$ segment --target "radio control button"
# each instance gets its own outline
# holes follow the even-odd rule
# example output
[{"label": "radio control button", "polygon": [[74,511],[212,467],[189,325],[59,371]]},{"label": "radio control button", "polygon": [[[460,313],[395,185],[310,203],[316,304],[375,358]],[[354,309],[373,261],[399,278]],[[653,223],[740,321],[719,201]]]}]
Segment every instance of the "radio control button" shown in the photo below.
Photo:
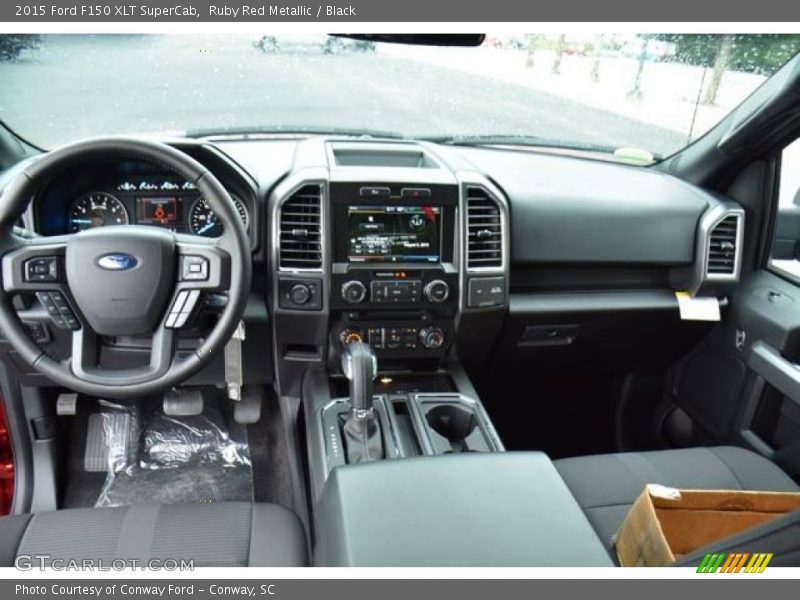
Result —
[{"label": "radio control button", "polygon": [[343,284],[341,290],[341,294],[344,301],[349,304],[358,304],[364,301],[367,294],[367,290],[364,284],[357,280],[352,280]]},{"label": "radio control button", "polygon": [[440,303],[444,302],[448,299],[450,290],[449,286],[444,280],[433,280],[426,285],[424,289],[425,297],[432,303]]}]

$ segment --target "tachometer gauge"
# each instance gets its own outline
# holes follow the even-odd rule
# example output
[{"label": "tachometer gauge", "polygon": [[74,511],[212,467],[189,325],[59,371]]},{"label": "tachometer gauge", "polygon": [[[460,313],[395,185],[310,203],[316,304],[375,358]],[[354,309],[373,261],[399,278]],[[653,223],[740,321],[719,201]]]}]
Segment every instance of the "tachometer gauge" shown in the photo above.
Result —
[{"label": "tachometer gauge", "polygon": [[70,232],[74,233],[92,228],[110,225],[127,225],[129,221],[129,215],[123,203],[113,195],[103,192],[91,192],[78,197],[70,207],[68,217]]},{"label": "tachometer gauge", "polygon": [[[217,237],[221,235],[223,230],[223,226],[204,198],[199,198],[191,208],[189,215],[189,224],[190,230],[193,234],[208,237]],[[243,203],[239,198],[232,196],[235,205],[246,230],[248,226],[249,218],[246,208]]]}]

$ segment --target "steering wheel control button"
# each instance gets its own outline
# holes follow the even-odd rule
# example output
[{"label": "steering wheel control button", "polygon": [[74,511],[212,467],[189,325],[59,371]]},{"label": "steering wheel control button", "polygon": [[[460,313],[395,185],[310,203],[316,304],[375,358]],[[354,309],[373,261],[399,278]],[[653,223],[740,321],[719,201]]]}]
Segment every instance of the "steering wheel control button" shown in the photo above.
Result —
[{"label": "steering wheel control button", "polygon": [[450,291],[448,284],[442,280],[433,280],[426,285],[424,289],[424,293],[429,302],[434,303],[443,303],[448,299]]},{"label": "steering wheel control button", "polygon": [[179,313],[176,318],[174,325],[176,329],[183,327],[186,323],[191,313]]},{"label": "steering wheel control button", "polygon": [[174,304],[171,312],[179,313],[185,303],[188,296],[188,290],[181,290],[178,294]]},{"label": "steering wheel control button", "polygon": [[49,292],[37,292],[36,296],[39,301],[46,310],[50,316],[58,316],[59,312],[51,297]]},{"label": "steering wheel control button", "polygon": [[55,291],[50,293],[50,297],[57,308],[61,314],[71,311],[64,297],[60,292]]},{"label": "steering wheel control button", "polygon": [[67,329],[76,330],[80,328],[80,324],[66,300],[61,292],[57,291],[51,291],[47,292],[36,292],[36,296],[39,301],[47,312],[54,326],[60,329]]},{"label": "steering wheel control button", "polygon": [[178,329],[184,326],[193,312],[200,294],[200,290],[182,290],[177,294],[169,313],[164,327]]},{"label": "steering wheel control button", "polygon": [[181,279],[184,281],[206,281],[209,277],[209,262],[205,257],[188,255],[182,257],[181,264]]},{"label": "steering wheel control button", "polygon": [[502,306],[505,302],[505,277],[486,277],[484,278],[473,278],[469,281],[468,294],[468,307],[473,308],[481,308]]},{"label": "steering wheel control button", "polygon": [[177,295],[169,312],[165,326],[168,328],[175,328],[175,324],[185,303],[188,296],[188,290],[182,290]]},{"label": "steering wheel control button", "polygon": [[23,328],[28,335],[36,344],[43,344],[51,341],[50,335],[48,329],[45,324],[41,322],[23,321]]},{"label": "steering wheel control button", "polygon": [[52,256],[46,256],[42,257],[38,257],[27,260],[24,264],[24,276],[26,282],[41,283],[50,283],[58,281],[59,276],[58,269],[58,261],[56,257]]}]

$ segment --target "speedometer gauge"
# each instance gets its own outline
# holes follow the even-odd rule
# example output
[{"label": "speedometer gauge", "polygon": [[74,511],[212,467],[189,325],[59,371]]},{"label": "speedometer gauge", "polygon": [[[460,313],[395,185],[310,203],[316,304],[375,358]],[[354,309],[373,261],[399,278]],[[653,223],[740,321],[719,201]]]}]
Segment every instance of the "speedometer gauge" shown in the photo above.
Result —
[{"label": "speedometer gauge", "polygon": [[[208,237],[217,237],[221,235],[223,230],[223,226],[204,198],[200,198],[195,203],[190,210],[189,217],[189,223],[190,229],[193,234]],[[232,196],[235,205],[245,229],[248,227],[249,217],[246,209],[243,203],[239,198]]]},{"label": "speedometer gauge", "polygon": [[70,207],[68,216],[70,232],[74,233],[92,228],[110,225],[125,225],[129,223],[129,215],[123,203],[113,195],[103,192],[91,192],[78,197]]}]

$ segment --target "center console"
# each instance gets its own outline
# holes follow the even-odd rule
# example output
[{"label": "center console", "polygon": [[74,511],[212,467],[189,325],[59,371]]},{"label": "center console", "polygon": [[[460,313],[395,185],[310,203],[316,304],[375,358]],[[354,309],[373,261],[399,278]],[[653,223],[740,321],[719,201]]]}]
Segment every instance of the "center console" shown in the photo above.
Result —
[{"label": "center console", "polygon": [[461,367],[458,346],[462,337],[474,363],[492,344],[471,342],[476,335],[488,341],[499,332],[508,302],[508,206],[502,193],[485,176],[442,161],[432,147],[423,143],[310,140],[299,145],[292,171],[273,192],[271,201],[274,337],[278,391],[282,396],[301,400],[314,499],[339,466],[448,455],[502,453],[503,445],[475,391]]},{"label": "center console", "polygon": [[447,164],[438,157],[436,148],[425,143],[311,139],[299,144],[292,169],[271,196],[273,332],[278,390],[284,403],[300,410],[296,429],[305,448],[316,541],[316,561],[319,566],[548,565],[610,566],[607,553],[550,460],[540,453],[507,453],[467,373],[484,365],[508,310],[510,247],[508,206],[502,191],[467,163]]},{"label": "center console", "polygon": [[[392,459],[465,453],[499,452],[504,450],[502,443],[482,405],[477,399],[461,394],[413,393],[404,394],[379,395],[374,398],[374,410],[378,428],[382,433],[383,459]],[[322,443],[322,454],[328,474],[336,467],[354,463],[348,456],[348,444],[344,432],[344,425],[353,408],[349,396],[333,400],[323,407],[319,414],[324,439]]]},{"label": "center console", "polygon": [[465,567],[469,566],[490,567],[532,566],[611,567],[613,562],[575,499],[546,454],[515,452],[448,456],[389,461],[334,470],[317,503],[315,562],[317,566]]}]

